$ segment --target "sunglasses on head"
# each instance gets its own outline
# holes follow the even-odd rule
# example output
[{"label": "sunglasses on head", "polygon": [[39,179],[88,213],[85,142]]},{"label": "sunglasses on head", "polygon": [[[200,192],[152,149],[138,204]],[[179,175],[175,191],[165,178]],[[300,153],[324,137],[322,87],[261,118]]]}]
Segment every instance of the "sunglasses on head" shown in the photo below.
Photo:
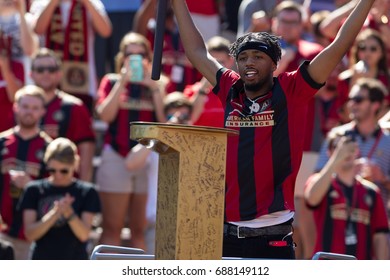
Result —
[{"label": "sunglasses on head", "polygon": [[64,175],[68,174],[71,171],[68,169],[60,169],[48,168],[47,171],[50,174],[54,174],[58,172]]},{"label": "sunglasses on head", "polygon": [[371,46],[369,47],[365,45],[359,45],[358,48],[358,50],[363,51],[369,50],[370,52],[374,52],[378,51],[379,48],[376,46]]},{"label": "sunglasses on head", "polygon": [[366,100],[370,100],[369,99],[368,97],[359,96],[355,96],[351,98],[349,98],[349,101],[353,101],[354,103],[359,104]]},{"label": "sunglasses on head", "polygon": [[36,66],[38,67],[34,67],[32,70],[38,73],[42,73],[46,71],[48,71],[50,73],[54,73],[58,71],[59,69],[59,67],[57,66]]}]

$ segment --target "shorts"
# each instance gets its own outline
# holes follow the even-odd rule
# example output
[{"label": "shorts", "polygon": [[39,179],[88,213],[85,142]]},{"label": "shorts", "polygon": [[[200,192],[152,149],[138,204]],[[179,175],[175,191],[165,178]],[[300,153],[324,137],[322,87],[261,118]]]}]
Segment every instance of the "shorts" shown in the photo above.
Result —
[{"label": "shorts", "polygon": [[147,163],[143,169],[133,171],[129,171],[125,165],[125,159],[108,145],[106,145],[102,151],[101,162],[97,170],[96,179],[97,190],[100,192],[113,193],[132,193],[143,194],[148,192],[149,177],[148,174],[149,166]]}]

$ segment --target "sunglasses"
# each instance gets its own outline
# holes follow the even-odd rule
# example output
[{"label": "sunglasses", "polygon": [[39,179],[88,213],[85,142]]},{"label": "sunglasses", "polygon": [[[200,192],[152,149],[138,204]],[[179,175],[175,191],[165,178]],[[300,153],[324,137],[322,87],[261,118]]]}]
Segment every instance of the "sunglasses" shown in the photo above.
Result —
[{"label": "sunglasses", "polygon": [[146,57],[146,53],[134,53],[128,52],[130,53],[124,53],[125,58],[126,57],[129,57],[131,55],[141,55],[144,59]]},{"label": "sunglasses", "polygon": [[292,20],[281,19],[277,20],[280,21],[278,22],[284,25],[291,25],[295,26],[301,24],[301,21],[297,20]]},{"label": "sunglasses", "polygon": [[359,104],[366,100],[370,100],[369,99],[368,97],[358,96],[354,96],[356,97],[349,98],[349,101],[353,101],[354,103]]},{"label": "sunglasses", "polygon": [[368,47],[364,45],[359,45],[358,48],[359,51],[364,51],[369,50],[370,52],[374,52],[378,51],[379,48],[375,46]]},{"label": "sunglasses", "polygon": [[54,174],[58,172],[63,175],[67,175],[70,171],[69,169],[58,169],[50,168],[46,170],[48,171],[47,172],[50,174]]},{"label": "sunglasses", "polygon": [[59,69],[59,67],[57,66],[36,66],[38,67],[34,67],[32,70],[36,72],[41,74],[42,73],[46,71],[50,73],[54,73],[58,71]]}]

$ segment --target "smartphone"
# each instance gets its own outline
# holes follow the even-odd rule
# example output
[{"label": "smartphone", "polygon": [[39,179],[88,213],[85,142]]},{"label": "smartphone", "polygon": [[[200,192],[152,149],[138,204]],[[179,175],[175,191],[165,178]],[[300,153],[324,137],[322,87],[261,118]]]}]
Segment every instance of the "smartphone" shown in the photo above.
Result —
[{"label": "smartphone", "polygon": [[356,142],[356,131],[354,130],[347,130],[347,132],[346,130],[344,134],[347,138],[348,136],[349,141]]},{"label": "smartphone", "polygon": [[129,68],[131,72],[130,79],[131,82],[139,82],[143,81],[144,76],[143,69],[143,64],[142,62],[143,58],[141,55],[135,54],[129,56]]}]

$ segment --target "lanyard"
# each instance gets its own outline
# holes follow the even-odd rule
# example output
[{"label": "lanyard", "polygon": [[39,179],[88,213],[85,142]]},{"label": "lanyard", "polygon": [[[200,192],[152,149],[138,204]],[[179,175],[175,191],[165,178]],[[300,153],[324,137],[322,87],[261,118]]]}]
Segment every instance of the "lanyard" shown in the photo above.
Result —
[{"label": "lanyard", "polygon": [[381,139],[383,134],[382,130],[380,130],[376,137],[374,145],[372,146],[367,156],[368,159],[371,159],[379,143],[380,139]]},{"label": "lanyard", "polygon": [[341,194],[342,192],[346,202],[347,222],[350,222],[351,220],[352,209],[356,206],[357,206],[357,199],[358,193],[357,195],[358,190],[356,189],[359,182],[355,180],[355,182],[353,186],[351,187],[352,189],[352,194],[350,198],[346,195],[346,191],[344,189],[349,187],[346,186],[342,183],[336,178],[333,181],[333,185],[340,190]]}]

